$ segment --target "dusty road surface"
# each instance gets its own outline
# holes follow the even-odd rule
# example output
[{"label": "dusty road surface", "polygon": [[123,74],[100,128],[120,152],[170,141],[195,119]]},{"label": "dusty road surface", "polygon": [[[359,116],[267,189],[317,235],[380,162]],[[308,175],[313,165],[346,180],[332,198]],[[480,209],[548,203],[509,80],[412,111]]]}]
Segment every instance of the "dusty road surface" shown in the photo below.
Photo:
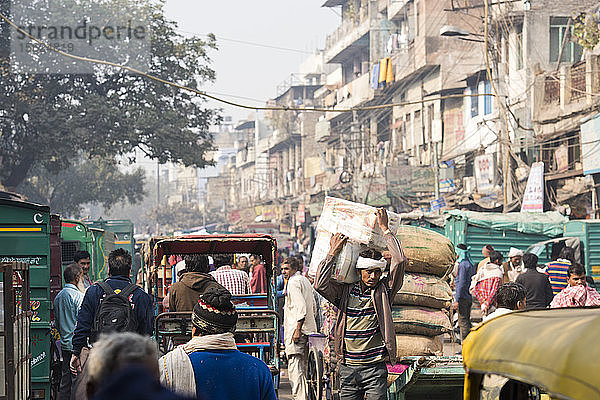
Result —
[{"label": "dusty road surface", "polygon": [[291,392],[291,387],[289,381],[287,377],[287,369],[282,369],[281,371],[280,378],[280,382],[278,394],[279,394],[278,400],[290,400],[292,399]]}]

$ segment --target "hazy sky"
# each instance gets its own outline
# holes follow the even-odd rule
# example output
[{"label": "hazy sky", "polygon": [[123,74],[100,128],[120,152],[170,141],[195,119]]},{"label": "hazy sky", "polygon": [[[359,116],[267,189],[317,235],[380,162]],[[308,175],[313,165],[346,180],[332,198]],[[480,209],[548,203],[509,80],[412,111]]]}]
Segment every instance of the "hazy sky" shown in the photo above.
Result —
[{"label": "hazy sky", "polygon": [[[298,72],[298,64],[316,48],[323,48],[326,35],[334,31],[339,23],[339,8],[331,9],[321,7],[325,0],[268,0],[250,1],[246,0],[224,1],[192,0],[166,0],[165,11],[168,18],[177,21],[182,34],[194,33],[199,35],[214,33],[217,37],[218,51],[212,52],[213,67],[217,76],[215,84],[203,89],[207,91],[244,97],[259,100],[259,102],[246,99],[227,97],[227,99],[255,106],[264,104],[265,100],[275,97],[277,86],[294,72]],[[252,112],[223,105],[223,115],[232,115],[234,120],[244,119]],[[250,42],[270,46],[299,50],[289,51],[239,43],[234,41]]]}]

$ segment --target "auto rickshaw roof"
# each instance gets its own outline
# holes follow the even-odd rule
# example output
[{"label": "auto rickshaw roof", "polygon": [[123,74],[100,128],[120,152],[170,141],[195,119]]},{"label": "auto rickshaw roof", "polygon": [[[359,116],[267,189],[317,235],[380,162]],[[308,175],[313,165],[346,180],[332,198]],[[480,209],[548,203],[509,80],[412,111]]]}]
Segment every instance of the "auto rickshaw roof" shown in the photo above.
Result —
[{"label": "auto rickshaw roof", "polygon": [[216,234],[214,235],[188,235],[175,238],[162,240],[156,243],[156,254],[159,259],[164,255],[171,254],[207,254],[230,253],[242,253],[257,254],[262,256],[265,263],[272,266],[274,254],[277,248],[276,240],[272,236],[265,234]]},{"label": "auto rickshaw roof", "polygon": [[584,399],[600,398],[600,346],[598,342],[598,332],[600,332],[600,307],[584,307],[515,312],[495,318],[479,326],[470,333],[463,344],[463,358],[466,370],[481,373],[493,373],[537,386],[552,396],[559,398]]}]

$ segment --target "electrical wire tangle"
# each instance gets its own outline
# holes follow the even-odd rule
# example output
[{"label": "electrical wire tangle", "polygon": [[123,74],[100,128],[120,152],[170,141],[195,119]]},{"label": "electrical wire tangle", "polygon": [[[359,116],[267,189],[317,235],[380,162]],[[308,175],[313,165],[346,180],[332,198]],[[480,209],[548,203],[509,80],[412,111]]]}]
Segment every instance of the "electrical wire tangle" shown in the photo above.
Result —
[{"label": "electrical wire tangle", "polygon": [[[205,91],[193,88],[170,81],[129,66],[109,61],[75,55],[59,49],[32,35],[18,26],[4,14],[0,13],[0,18],[21,34],[33,41],[43,46],[47,49],[70,59],[118,68],[160,83],[182,90],[225,104],[235,107],[251,110],[266,111],[290,111],[311,112],[334,113],[343,113],[355,111],[361,111],[376,110],[431,102],[448,99],[457,98],[489,96],[493,94],[488,93],[447,95],[413,101],[394,103],[379,104],[370,106],[365,106],[345,108],[305,107],[279,106],[253,106],[227,100],[217,96],[212,95]],[[240,96],[225,95],[231,97],[238,97]]]}]

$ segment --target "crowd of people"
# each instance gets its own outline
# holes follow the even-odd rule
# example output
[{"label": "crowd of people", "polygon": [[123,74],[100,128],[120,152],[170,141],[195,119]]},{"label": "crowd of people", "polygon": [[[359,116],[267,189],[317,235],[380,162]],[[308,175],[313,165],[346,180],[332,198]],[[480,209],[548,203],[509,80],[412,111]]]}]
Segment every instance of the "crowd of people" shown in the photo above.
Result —
[{"label": "crowd of people", "polygon": [[458,314],[458,322],[461,340],[465,339],[472,327],[471,318],[472,305],[475,299],[480,308],[484,321],[511,311],[525,309],[529,310],[537,309],[587,306],[600,306],[600,296],[594,288],[594,282],[586,275],[584,267],[576,261],[575,249],[566,246],[562,248],[557,258],[544,266],[539,264],[539,258],[534,254],[524,252],[511,246],[505,262],[502,254],[489,244],[483,247],[482,252],[484,259],[475,266],[470,255],[470,248],[460,243],[457,248],[458,259],[453,273],[455,288],[453,308]]},{"label": "crowd of people", "polygon": [[[177,281],[169,288],[164,307],[170,311],[190,312],[193,327],[191,339],[159,358],[156,343],[148,338],[153,334],[154,306],[152,296],[130,281],[131,255],[119,248],[109,254],[109,278],[94,283],[89,280],[89,253],[76,253],[75,262],[64,269],[64,288],[56,297],[54,307],[63,360],[59,399],[247,399],[276,399],[271,370],[262,360],[237,350],[235,329],[238,318],[235,296],[267,292],[269,275],[260,257],[256,255],[217,254],[210,256],[189,253],[176,261]],[[336,260],[347,239],[343,234],[332,235],[328,254],[319,264],[314,276],[309,275],[302,256],[288,256],[279,260],[281,274],[275,277],[277,297],[281,302],[284,356],[293,399],[300,400],[309,398],[307,376],[308,339],[311,334],[321,332],[331,339],[339,369],[342,399],[386,399],[387,364],[396,362],[396,342],[392,311],[393,298],[403,285],[406,260],[400,241],[389,231],[387,213],[380,208],[377,212],[377,222],[387,246],[385,253],[370,248],[361,252],[356,263],[359,279],[357,283],[342,283],[333,279]],[[455,289],[453,309],[457,311],[461,340],[465,339],[472,326],[472,310],[474,305],[480,309],[484,321],[517,310],[600,305],[600,296],[587,282],[584,268],[576,262],[574,249],[565,247],[558,258],[542,267],[536,255],[511,248],[506,258],[490,244],[481,249],[484,260],[476,265],[472,260],[469,247],[460,243],[456,248],[458,259],[453,273]]]}]

